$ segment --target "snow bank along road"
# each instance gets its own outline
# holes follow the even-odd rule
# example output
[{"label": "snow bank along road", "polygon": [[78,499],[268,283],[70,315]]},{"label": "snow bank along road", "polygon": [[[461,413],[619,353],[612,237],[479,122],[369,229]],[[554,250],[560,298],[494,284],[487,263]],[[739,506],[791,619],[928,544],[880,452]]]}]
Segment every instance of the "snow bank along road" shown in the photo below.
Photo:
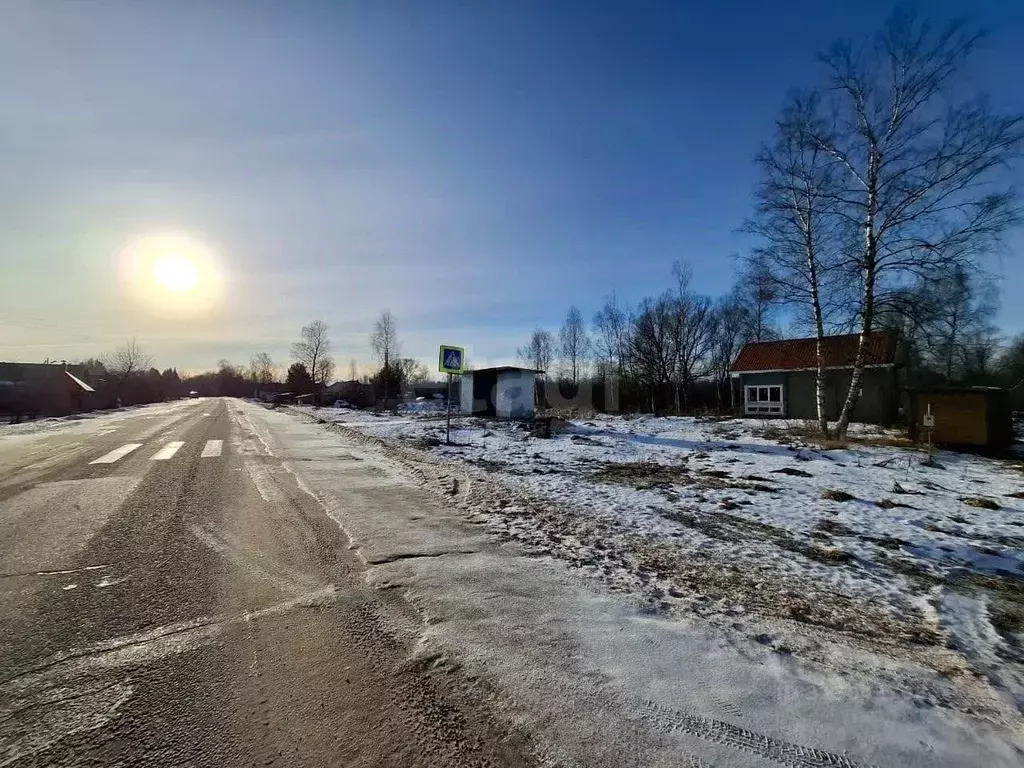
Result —
[{"label": "snow bank along road", "polygon": [[342,531],[287,466],[263,408],[231,400],[192,400],[72,421],[0,429],[0,765],[78,765],[496,766],[528,764],[531,747],[525,736],[499,728],[485,690],[441,657],[422,652],[420,618],[398,594],[367,585],[365,566]]}]

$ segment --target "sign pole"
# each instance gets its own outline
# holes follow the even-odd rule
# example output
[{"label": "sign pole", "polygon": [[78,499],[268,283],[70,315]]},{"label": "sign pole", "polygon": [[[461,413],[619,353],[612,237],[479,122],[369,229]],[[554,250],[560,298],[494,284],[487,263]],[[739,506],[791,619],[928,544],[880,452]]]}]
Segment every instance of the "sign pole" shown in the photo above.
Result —
[{"label": "sign pole", "polygon": [[442,344],[439,348],[439,361],[438,365],[439,371],[447,374],[446,423],[446,444],[451,446],[451,405],[453,376],[457,373],[461,374],[465,369],[465,348]]},{"label": "sign pole", "polygon": [[446,406],[446,444],[451,446],[451,400],[453,375],[449,372],[448,376]]}]

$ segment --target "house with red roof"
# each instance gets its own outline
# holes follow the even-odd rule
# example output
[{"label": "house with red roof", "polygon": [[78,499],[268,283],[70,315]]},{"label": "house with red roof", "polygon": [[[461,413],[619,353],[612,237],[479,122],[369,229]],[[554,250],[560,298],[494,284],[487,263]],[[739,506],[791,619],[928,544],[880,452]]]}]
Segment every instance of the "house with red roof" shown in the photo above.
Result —
[{"label": "house with red roof", "polygon": [[[816,381],[817,341],[814,337],[748,343],[740,351],[732,367],[732,375],[740,380],[743,412],[745,416],[817,419]],[[869,334],[866,353],[867,361],[861,384],[861,394],[852,416],[853,421],[886,425],[895,422],[900,416],[903,384],[902,346],[897,332],[880,331]],[[822,340],[826,377],[826,410],[829,421],[837,419],[848,391],[858,347],[859,334],[827,336]]]}]

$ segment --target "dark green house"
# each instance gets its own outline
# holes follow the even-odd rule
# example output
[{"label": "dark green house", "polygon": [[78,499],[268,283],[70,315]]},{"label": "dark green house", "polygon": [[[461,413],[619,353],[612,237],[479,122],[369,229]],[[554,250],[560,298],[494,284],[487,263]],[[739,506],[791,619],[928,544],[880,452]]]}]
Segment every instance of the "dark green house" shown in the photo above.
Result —
[{"label": "dark green house", "polygon": [[[815,337],[750,343],[742,348],[732,368],[732,374],[740,380],[743,414],[752,417],[773,417],[797,419],[817,419],[817,409],[815,387],[817,342]],[[867,363],[862,380],[861,395],[852,415],[852,421],[887,425],[899,420],[902,401],[903,373],[899,335],[894,332],[884,331],[869,334],[867,350]],[[852,334],[826,337],[822,342],[826,371],[826,409],[829,421],[837,419],[850,385],[859,336]]]}]

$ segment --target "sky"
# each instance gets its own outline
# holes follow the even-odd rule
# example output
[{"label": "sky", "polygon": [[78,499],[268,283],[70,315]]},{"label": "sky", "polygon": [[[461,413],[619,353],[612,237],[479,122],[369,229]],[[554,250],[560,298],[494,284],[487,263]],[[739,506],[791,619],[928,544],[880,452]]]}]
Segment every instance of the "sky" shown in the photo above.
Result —
[{"label": "sky", "polygon": [[[0,36],[0,169],[0,360],[70,360],[102,355],[134,337],[158,365],[193,372],[264,351],[283,364],[303,324],[318,318],[328,323],[339,374],[370,364],[369,332],[382,309],[394,313],[404,354],[433,363],[439,343],[465,345],[472,365],[511,361],[533,327],[557,329],[572,303],[589,318],[611,291],[627,305],[668,288],[675,259],[691,264],[695,289],[715,296],[729,290],[736,260],[753,242],[736,230],[752,211],[756,175],[752,160],[790,90],[816,82],[815,54],[839,37],[864,38],[879,27],[893,3],[745,2],[399,0],[278,3],[182,0],[88,3],[5,0]],[[969,75],[1004,110],[1024,110],[1024,3],[934,0],[923,6],[937,20],[961,15],[992,33]],[[192,244],[207,300],[183,306],[131,279],[142,244],[163,237]],[[1005,297],[999,320],[1009,335],[1024,331],[1024,305],[1005,298],[1024,294],[1024,235],[1016,233],[998,265]]]}]

